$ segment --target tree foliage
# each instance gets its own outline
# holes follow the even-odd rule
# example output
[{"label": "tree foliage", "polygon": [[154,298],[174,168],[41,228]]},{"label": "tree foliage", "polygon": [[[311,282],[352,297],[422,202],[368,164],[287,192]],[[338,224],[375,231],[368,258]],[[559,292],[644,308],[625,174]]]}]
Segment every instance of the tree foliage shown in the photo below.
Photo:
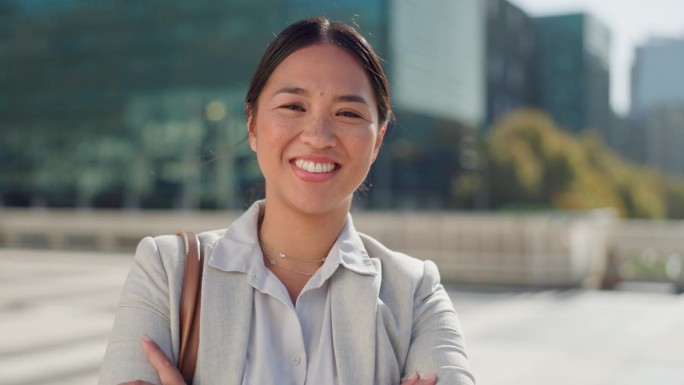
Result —
[{"label": "tree foliage", "polygon": [[[563,209],[588,209],[613,206],[623,217],[654,218],[684,218],[684,181],[667,177],[651,169],[628,163],[605,147],[598,136],[592,133],[576,137],[555,125],[549,117],[537,110],[521,110],[507,116],[497,122],[484,142],[484,152],[487,166],[483,172],[489,204],[493,209],[504,209],[516,207],[533,207]],[[474,194],[483,193],[484,184],[470,189]]]}]

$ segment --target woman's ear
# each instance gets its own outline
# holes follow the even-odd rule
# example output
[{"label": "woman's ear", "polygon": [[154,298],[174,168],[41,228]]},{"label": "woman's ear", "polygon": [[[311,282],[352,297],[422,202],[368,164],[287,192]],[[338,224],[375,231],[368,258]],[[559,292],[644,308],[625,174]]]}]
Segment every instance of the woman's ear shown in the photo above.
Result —
[{"label": "woman's ear", "polygon": [[256,153],[256,135],[254,127],[254,110],[251,106],[247,106],[246,111],[247,117],[248,141],[251,149]]},{"label": "woman's ear", "polygon": [[378,132],[378,133],[375,144],[373,153],[372,162],[375,162],[376,159],[383,141],[386,131],[388,123],[386,122],[384,123],[383,123]]}]

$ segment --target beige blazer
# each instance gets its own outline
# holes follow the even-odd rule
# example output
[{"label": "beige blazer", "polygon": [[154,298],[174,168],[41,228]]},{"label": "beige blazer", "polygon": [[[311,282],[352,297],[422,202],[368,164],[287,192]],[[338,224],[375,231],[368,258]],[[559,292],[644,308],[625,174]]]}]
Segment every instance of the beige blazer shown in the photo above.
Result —
[{"label": "beige blazer", "polygon": [[[332,302],[331,309],[334,351],[339,384],[349,385],[372,384],[400,385],[400,378],[413,372],[437,374],[440,384],[474,384],[473,377],[469,370],[460,323],[446,292],[440,283],[436,266],[431,261],[421,261],[390,250],[371,237],[358,233],[376,270],[375,275],[361,275],[340,267],[331,278],[330,286]],[[169,357],[176,359],[179,347],[179,302],[184,263],[183,246],[177,235],[143,239],[137,249],[133,267],[127,279],[116,315],[113,329],[101,369],[99,383],[106,385],[141,379],[156,384],[159,380],[140,347],[140,337],[146,334],[156,341]],[[240,385],[244,370],[252,311],[253,290],[242,273],[224,271],[205,263],[202,290],[201,331],[195,385],[221,384]],[[230,253],[221,242],[225,229],[200,234],[206,262],[210,260],[213,253]]]}]

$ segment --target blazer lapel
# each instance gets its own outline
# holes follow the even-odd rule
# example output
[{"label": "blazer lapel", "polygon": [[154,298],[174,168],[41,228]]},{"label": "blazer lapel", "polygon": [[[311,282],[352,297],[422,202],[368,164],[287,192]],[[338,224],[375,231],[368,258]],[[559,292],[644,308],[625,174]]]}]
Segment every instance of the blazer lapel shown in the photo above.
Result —
[{"label": "blazer lapel", "polygon": [[202,302],[200,330],[200,353],[199,362],[204,363],[200,368],[199,378],[214,379],[218,378],[225,379],[220,382],[229,385],[241,385],[245,365],[251,324],[253,293],[252,287],[247,283],[243,273],[237,272],[227,272],[208,266],[205,270],[206,275],[202,296],[208,300]]},{"label": "blazer lapel", "polygon": [[338,379],[340,384],[373,384],[375,375],[376,331],[376,319],[377,303],[380,286],[380,274],[360,274],[340,267],[331,279],[331,312],[333,347],[336,361]]}]

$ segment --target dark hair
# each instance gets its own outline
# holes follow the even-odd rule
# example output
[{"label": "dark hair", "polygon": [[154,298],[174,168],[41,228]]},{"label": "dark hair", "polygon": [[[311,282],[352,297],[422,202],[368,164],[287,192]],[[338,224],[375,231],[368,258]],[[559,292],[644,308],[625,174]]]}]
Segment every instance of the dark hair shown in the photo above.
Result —
[{"label": "dark hair", "polygon": [[379,58],[370,45],[352,26],[339,22],[330,22],[327,18],[319,17],[300,20],[286,27],[268,46],[252,78],[245,101],[247,108],[256,109],[257,105],[257,100],[266,83],[277,66],[294,51],[315,44],[329,42],[337,45],[349,53],[358,60],[363,67],[370,81],[376,99],[379,121],[382,125],[392,119],[392,115],[388,82]]}]

